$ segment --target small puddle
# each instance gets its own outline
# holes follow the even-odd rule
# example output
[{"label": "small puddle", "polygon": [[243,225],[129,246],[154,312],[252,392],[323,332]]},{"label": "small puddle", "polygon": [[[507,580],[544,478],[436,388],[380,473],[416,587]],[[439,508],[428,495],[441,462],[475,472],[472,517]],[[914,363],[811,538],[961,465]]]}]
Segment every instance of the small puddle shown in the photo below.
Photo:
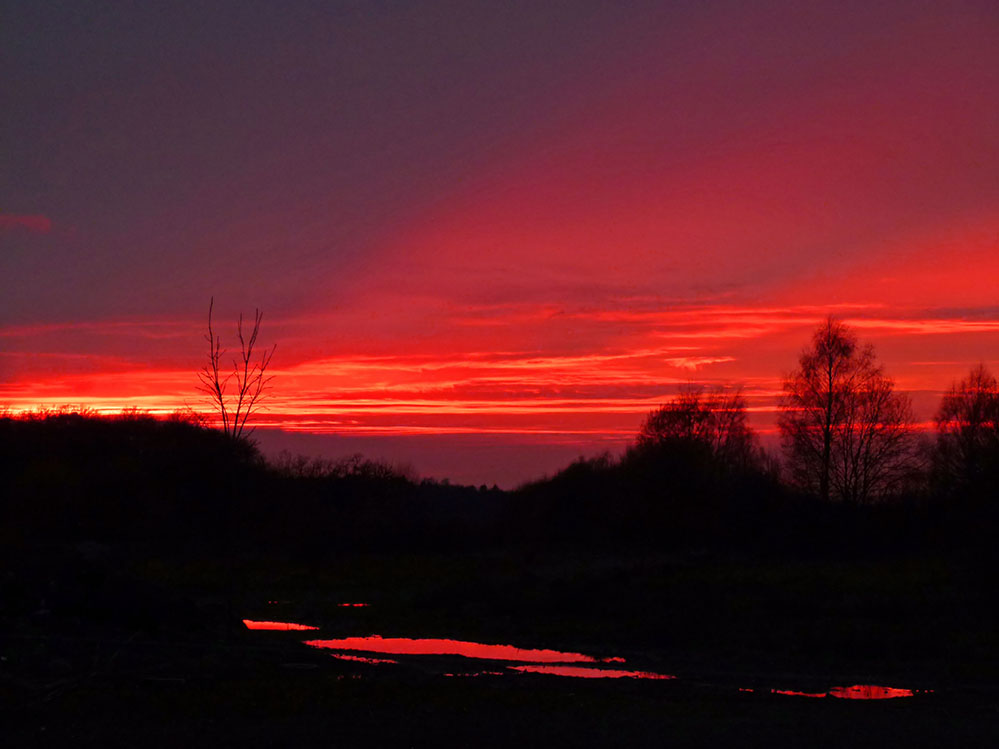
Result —
[{"label": "small puddle", "polygon": [[257,621],[246,619],[242,619],[243,623],[249,630],[292,631],[318,630],[319,627],[288,622],[264,621]]},{"label": "small puddle", "polygon": [[383,638],[379,636],[368,636],[337,639],[309,640],[304,644],[319,648],[403,655],[455,655],[471,658],[490,660],[517,661],[528,663],[573,663],[577,662],[598,663],[599,659],[579,653],[565,652],[547,649],[528,649],[507,645],[492,645],[460,640],[442,639]]},{"label": "small puddle", "polygon": [[331,657],[344,661],[359,662],[371,664],[398,664],[399,661],[391,659],[387,659],[368,657],[335,653],[331,653]]},{"label": "small puddle", "polygon": [[910,689],[889,687],[876,685],[855,685],[847,687],[833,687],[829,691],[816,693],[790,690],[782,690],[772,689],[771,693],[780,695],[797,696],[812,698],[822,698],[831,697],[840,699],[863,700],[877,700],[910,697],[915,695],[916,691]]},{"label": "small puddle", "polygon": [[648,672],[573,666],[551,665],[520,665],[507,667],[513,670],[525,673],[534,673],[556,675],[565,677],[588,678],[626,678],[637,679],[670,680],[675,679],[675,676]]},{"label": "small puddle", "polygon": [[813,698],[824,698],[828,696],[828,692],[823,692],[813,693],[801,691],[772,689],[770,693],[787,696],[795,696]]},{"label": "small puddle", "polygon": [[847,687],[833,687],[828,694],[833,697],[843,699],[855,699],[868,700],[889,699],[915,696],[915,691],[910,689],[889,687],[873,685],[854,685]]}]

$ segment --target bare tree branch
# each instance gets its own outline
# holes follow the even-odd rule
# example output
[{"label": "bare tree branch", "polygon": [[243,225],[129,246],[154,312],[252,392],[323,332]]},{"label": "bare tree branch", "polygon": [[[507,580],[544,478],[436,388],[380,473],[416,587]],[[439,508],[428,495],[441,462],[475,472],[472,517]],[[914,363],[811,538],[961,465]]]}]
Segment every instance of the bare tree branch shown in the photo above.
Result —
[{"label": "bare tree branch", "polygon": [[262,354],[258,360],[254,360],[254,350],[256,346],[263,315],[259,310],[255,310],[254,325],[248,336],[244,333],[242,312],[239,316],[237,326],[237,337],[240,343],[239,356],[232,359],[232,371],[223,377],[221,370],[221,360],[225,353],[221,346],[221,339],[213,331],[212,316],[214,301],[212,297],[209,308],[208,331],[205,337],[209,344],[208,361],[198,373],[200,382],[199,389],[208,395],[214,411],[219,415],[223,431],[234,439],[249,435],[254,428],[247,429],[247,423],[253,413],[259,410],[261,399],[265,394],[273,377],[266,374],[276,348],[276,344]]}]

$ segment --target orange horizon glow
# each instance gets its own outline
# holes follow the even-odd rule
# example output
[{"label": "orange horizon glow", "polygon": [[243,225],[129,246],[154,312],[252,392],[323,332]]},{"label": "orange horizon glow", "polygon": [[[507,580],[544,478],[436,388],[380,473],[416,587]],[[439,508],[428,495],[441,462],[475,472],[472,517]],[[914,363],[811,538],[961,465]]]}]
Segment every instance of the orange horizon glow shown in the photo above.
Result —
[{"label": "orange horizon glow", "polygon": [[[742,388],[753,424],[763,433],[772,433],[782,373],[791,370],[813,327],[827,314],[838,314],[862,336],[876,341],[886,368],[901,390],[925,394],[921,418],[929,426],[933,401],[970,368],[991,349],[999,351],[999,318],[970,320],[943,316],[892,317],[873,304],[858,310],[840,305],[778,308],[712,305],[689,308],[635,311],[609,310],[569,310],[557,316],[584,324],[611,319],[621,327],[614,346],[601,352],[548,354],[512,350],[344,354],[285,362],[271,370],[275,383],[255,421],[258,427],[317,434],[418,436],[476,434],[627,443],[646,414],[691,382]],[[124,361],[108,361],[106,370],[52,374],[39,367],[37,357],[21,375],[0,384],[0,405],[13,414],[70,406],[110,415],[132,407],[158,417],[189,408],[211,415],[195,388],[193,360],[189,368],[123,368]],[[196,339],[194,323],[168,322],[138,323],[114,322],[101,332],[152,328],[171,340]],[[0,337],[14,340],[40,334],[38,329],[0,328]],[[963,335],[960,350],[967,358],[954,358],[950,343]],[[273,322],[279,333],[302,322]],[[505,326],[506,311],[489,325]],[[552,313],[538,313],[541,327]],[[74,326],[51,326],[53,332]],[[293,349],[286,357],[303,356]]]}]

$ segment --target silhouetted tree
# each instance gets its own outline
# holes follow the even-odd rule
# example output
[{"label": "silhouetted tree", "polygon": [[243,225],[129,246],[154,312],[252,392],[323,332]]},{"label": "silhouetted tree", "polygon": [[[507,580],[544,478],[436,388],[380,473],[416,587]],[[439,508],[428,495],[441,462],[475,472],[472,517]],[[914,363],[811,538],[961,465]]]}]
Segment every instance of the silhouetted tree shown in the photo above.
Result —
[{"label": "silhouetted tree", "polygon": [[722,389],[706,393],[702,387],[692,386],[684,389],[673,399],[650,413],[642,424],[636,442],[639,450],[675,444],[701,445],[714,460],[734,468],[748,468],[758,464],[762,457],[754,431],[747,424],[745,400],[739,389],[728,393]]},{"label": "silhouetted tree", "polygon": [[937,435],[937,447],[934,458],[934,473],[937,483],[949,493],[978,493],[984,489],[994,491],[995,481],[999,476],[999,383],[984,365],[979,365],[964,379],[954,384],[944,396],[936,417]]},{"label": "silhouetted tree", "polygon": [[208,331],[204,338],[209,344],[208,360],[198,373],[201,383],[199,389],[208,395],[215,411],[220,418],[223,431],[236,440],[243,436],[249,417],[256,409],[272,378],[266,374],[276,347],[264,351],[259,360],[254,361],[254,353],[263,313],[256,309],[253,327],[248,336],[244,334],[242,313],[240,313],[237,325],[237,334],[240,344],[239,357],[232,360],[232,371],[223,375],[224,364],[222,360],[226,352],[221,346],[221,338],[214,333],[212,322],[214,299],[211,298],[208,317]]},{"label": "silhouetted tree", "polygon": [[894,392],[894,381],[885,375],[870,344],[860,346],[854,331],[831,316],[814,334],[810,345],[800,356],[798,369],[784,379],[778,424],[791,478],[800,488],[817,493],[824,501],[834,497],[845,501],[862,502],[889,495],[902,489],[912,476],[917,464],[911,404],[908,396]]}]

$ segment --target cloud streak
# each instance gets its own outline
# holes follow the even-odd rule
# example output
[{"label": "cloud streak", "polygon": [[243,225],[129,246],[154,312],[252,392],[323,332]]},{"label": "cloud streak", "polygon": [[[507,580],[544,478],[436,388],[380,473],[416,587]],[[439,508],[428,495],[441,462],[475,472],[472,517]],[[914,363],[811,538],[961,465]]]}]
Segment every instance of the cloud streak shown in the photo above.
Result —
[{"label": "cloud streak", "polygon": [[[490,309],[491,318],[502,328],[509,317],[543,327],[553,320],[571,320],[578,326],[579,350],[556,353],[502,350],[425,350],[379,355],[343,354],[302,361],[274,369],[275,387],[258,419],[262,425],[290,430],[344,435],[519,434],[534,440],[592,439],[597,442],[626,443],[644,415],[689,382],[742,386],[754,425],[771,432],[782,371],[791,368],[812,327],[829,312],[840,313],[863,334],[894,348],[886,363],[903,387],[939,392],[977,358],[930,357],[936,341],[945,344],[959,334],[982,340],[982,350],[999,341],[999,319],[962,319],[914,309],[904,317],[880,306],[820,305],[751,307],[743,305],[686,305],[663,310],[565,309],[555,318],[538,309]],[[194,389],[194,370],[131,367],[117,358],[95,363],[99,371],[65,375],[44,374],[45,364],[0,385],[0,403],[15,410],[78,404],[109,412],[134,405],[160,414],[200,403]],[[147,331],[172,330],[173,323],[111,322],[105,330],[143,336]],[[610,319],[617,328],[608,349],[594,352],[584,326],[604,326]],[[910,359],[898,359],[897,353],[911,352]],[[26,358],[57,356],[23,353]],[[762,363],[758,352],[771,352]],[[290,321],[274,321],[279,328]]]},{"label": "cloud streak", "polygon": [[52,230],[52,221],[44,215],[40,214],[21,215],[0,213],[0,233],[14,233],[20,231],[36,234],[49,234]]}]

